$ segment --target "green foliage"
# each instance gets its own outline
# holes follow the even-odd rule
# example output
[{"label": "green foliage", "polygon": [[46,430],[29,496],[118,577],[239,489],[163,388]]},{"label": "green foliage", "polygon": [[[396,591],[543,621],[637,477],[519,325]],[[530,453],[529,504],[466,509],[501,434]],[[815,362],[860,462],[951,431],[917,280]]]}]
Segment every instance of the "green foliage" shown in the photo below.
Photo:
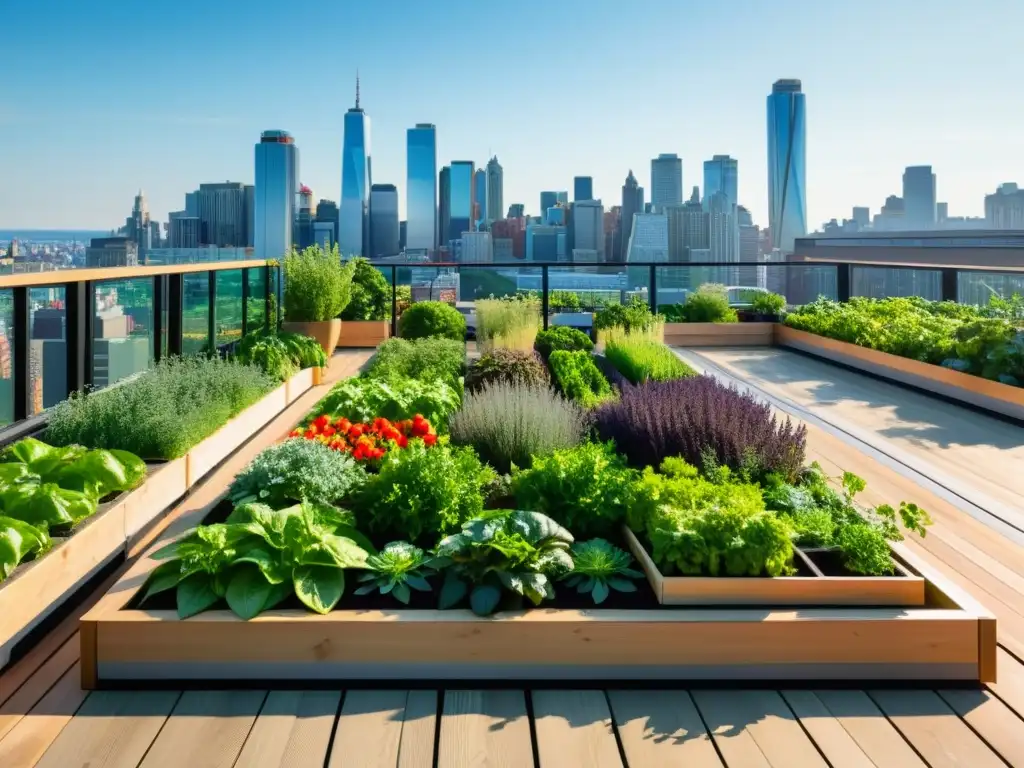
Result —
[{"label": "green foliage", "polygon": [[465,371],[465,345],[462,341],[440,338],[425,338],[412,340],[392,338],[383,342],[378,348],[369,368],[364,375],[369,378],[386,379],[397,377],[407,377],[425,381],[442,380],[457,389],[461,388],[460,380]]},{"label": "green foliage", "polygon": [[354,269],[351,286],[351,299],[340,315],[342,320],[357,321],[381,321],[390,316],[391,296],[391,287],[389,282],[380,271],[363,258],[359,257],[351,261]]},{"label": "green foliage", "polygon": [[412,591],[429,592],[431,588],[428,578],[434,569],[434,559],[430,557],[421,549],[407,542],[399,541],[386,544],[378,554],[369,556],[366,563],[368,571],[358,579],[365,584],[354,591],[356,595],[366,595],[378,590],[382,594],[390,594],[397,600],[406,605],[410,602]]},{"label": "green foliage", "polygon": [[678,306],[678,317],[673,317],[672,321],[678,322],[727,323],[738,322],[738,316],[735,310],[730,307],[727,290],[724,286],[716,284],[704,284],[696,291],[689,294],[683,304]]},{"label": "green foliage", "polygon": [[253,502],[259,502],[280,508],[303,501],[319,504],[330,504],[344,501],[366,481],[366,471],[350,455],[333,450],[319,441],[293,438],[264,449],[236,476],[229,490],[229,497],[234,505]]},{"label": "green foliage", "polygon": [[486,385],[502,382],[507,383],[516,383],[534,386],[548,386],[549,376],[547,368],[537,354],[531,351],[497,348],[484,353],[468,368],[465,378],[465,389],[469,392],[477,391]]},{"label": "green foliage", "polygon": [[551,353],[548,362],[556,387],[564,396],[586,408],[593,408],[614,396],[611,386],[595,364],[592,356],[589,352],[556,350]]},{"label": "green foliage", "polygon": [[844,567],[853,573],[864,575],[883,575],[895,572],[887,541],[898,541],[904,539],[896,518],[908,529],[924,536],[931,521],[927,513],[915,504],[902,502],[897,510],[888,505],[881,505],[862,514],[855,505],[854,497],[866,487],[863,479],[849,472],[844,474],[839,491],[833,487],[816,462],[805,471],[797,486],[787,483],[776,476],[769,477],[764,492],[765,504],[793,527],[796,544],[807,547],[836,547],[841,554]]},{"label": "green foliage", "polygon": [[565,326],[555,326],[546,330],[538,331],[535,341],[534,348],[546,361],[552,352],[557,350],[570,351],[580,351],[589,352],[593,350],[594,344],[588,335],[578,329]]},{"label": "green foliage", "polygon": [[299,368],[289,353],[288,347],[275,335],[262,332],[253,332],[243,337],[234,350],[233,358],[242,364],[257,366],[269,375],[279,381],[284,381],[297,373]]},{"label": "green foliage", "polygon": [[573,571],[563,577],[567,587],[574,588],[581,594],[591,594],[595,604],[601,604],[606,600],[612,590],[625,593],[636,592],[637,588],[632,580],[643,578],[643,574],[631,568],[633,558],[629,553],[611,544],[605,540],[600,538],[572,544],[572,555],[575,567]]},{"label": "green foliage", "polygon": [[552,311],[559,312],[580,312],[583,306],[578,292],[563,290],[555,290],[550,292],[549,297],[549,307]]},{"label": "green foliage", "polygon": [[284,289],[284,311],[286,320],[293,322],[309,322],[326,321],[338,317],[350,301],[351,286],[355,265],[351,262],[343,264],[336,245],[330,251],[318,246],[312,246],[301,251],[293,249],[285,258],[283,265]]},{"label": "green foliage", "polygon": [[665,381],[696,376],[696,372],[663,343],[643,338],[634,338],[628,334],[610,337],[606,342],[605,355],[609,362],[627,379],[634,384],[641,384],[650,381]]},{"label": "green foliage", "polygon": [[320,343],[311,337],[302,334],[278,331],[277,337],[284,345],[291,359],[300,369],[317,367],[322,368],[328,365],[327,355]]},{"label": "green foliage", "polygon": [[493,298],[477,300],[475,304],[476,318],[476,339],[482,349],[499,348],[531,350],[538,330],[541,324],[540,309],[540,301],[531,297],[518,295],[512,297],[497,299]]},{"label": "green foliage", "polygon": [[341,598],[345,585],[344,569],[363,568],[372,549],[366,539],[351,525],[351,515],[338,509],[304,503],[287,509],[275,510],[265,504],[243,504],[234,510],[225,523],[200,526],[152,555],[153,559],[166,560],[152,572],[142,591],[142,604],[156,594],[175,589],[179,617],[183,619],[209,609],[223,599],[240,618],[248,620],[277,605],[293,593],[311,611],[327,614]]},{"label": "green foliage", "polygon": [[401,337],[409,339],[432,337],[448,338],[457,341],[465,341],[466,321],[464,316],[454,307],[447,303],[438,301],[421,301],[415,303],[403,312],[399,321],[399,333]]},{"label": "green foliage", "polygon": [[561,397],[545,386],[499,382],[487,385],[466,397],[461,408],[451,419],[450,430],[452,444],[471,446],[484,461],[502,473],[511,471],[512,466],[525,467],[530,465],[533,456],[546,456],[556,450],[575,446],[584,439],[588,427],[586,418],[579,407]]},{"label": "green foliage", "polygon": [[0,582],[9,577],[16,567],[27,557],[31,555],[39,556],[49,550],[52,545],[50,538],[46,532],[24,521],[0,514]]},{"label": "green foliage", "polygon": [[378,416],[394,421],[409,419],[420,413],[440,432],[447,424],[449,416],[460,407],[460,394],[449,385],[439,380],[427,382],[400,376],[394,376],[388,379],[370,378],[355,378],[339,382],[320,402],[315,412],[310,415],[306,423],[323,414],[329,415],[332,421],[343,417],[355,422],[370,422]]},{"label": "green foliage", "polygon": [[47,442],[57,445],[81,445],[93,448],[121,449],[147,459],[176,459],[280,384],[257,367],[213,358],[190,357],[161,360],[156,366],[133,379],[106,390],[74,395],[52,409],[46,433]]},{"label": "green foliage", "polygon": [[445,538],[437,546],[438,565],[445,567],[445,580],[440,597],[440,609],[451,608],[458,604],[468,595],[471,609],[479,616],[489,615],[497,609],[504,590],[526,598],[535,605],[554,597],[553,581],[573,569],[573,560],[568,551],[574,539],[568,531],[546,515],[527,511],[499,511],[464,522],[461,531]]},{"label": "green foliage", "polygon": [[784,296],[776,293],[764,291],[758,291],[753,296],[751,302],[751,309],[754,313],[762,315],[778,315],[782,313],[786,305],[786,300]]},{"label": "green foliage", "polygon": [[438,534],[445,535],[457,529],[464,522],[481,513],[484,501],[484,487],[496,476],[492,469],[483,465],[471,449],[439,444],[431,448],[416,439],[403,450],[387,452],[381,462],[378,473],[370,476],[361,493],[356,507],[361,527],[375,536],[393,538],[404,537],[416,544],[426,543]]},{"label": "green foliage", "polygon": [[628,332],[644,331],[653,327],[661,319],[656,315],[652,314],[648,305],[642,298],[633,295],[626,304],[613,304],[604,308],[595,315],[594,322],[594,329],[601,330],[615,328],[621,328]]},{"label": "green foliage", "polygon": [[518,507],[531,509],[553,516],[582,537],[614,536],[624,520],[631,500],[636,473],[626,466],[624,458],[616,453],[612,443],[585,443],[575,447],[556,451],[547,457],[535,457],[531,468],[513,473],[513,489]]}]

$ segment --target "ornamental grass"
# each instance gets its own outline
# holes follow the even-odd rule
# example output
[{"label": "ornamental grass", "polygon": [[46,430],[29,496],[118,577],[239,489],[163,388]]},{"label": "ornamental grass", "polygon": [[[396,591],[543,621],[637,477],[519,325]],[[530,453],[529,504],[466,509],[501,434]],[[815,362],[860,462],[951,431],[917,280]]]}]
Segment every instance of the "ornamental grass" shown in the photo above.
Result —
[{"label": "ornamental grass", "polygon": [[481,349],[505,348],[526,351],[532,350],[536,336],[541,324],[541,304],[537,299],[530,297],[517,297],[513,299],[482,299],[476,301],[476,335],[478,344]]}]

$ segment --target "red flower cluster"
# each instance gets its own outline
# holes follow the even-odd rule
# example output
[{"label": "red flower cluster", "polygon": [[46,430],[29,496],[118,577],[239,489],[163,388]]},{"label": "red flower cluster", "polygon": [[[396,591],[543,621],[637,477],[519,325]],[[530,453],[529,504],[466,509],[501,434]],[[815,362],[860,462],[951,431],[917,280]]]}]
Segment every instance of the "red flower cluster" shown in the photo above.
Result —
[{"label": "red flower cluster", "polygon": [[391,447],[405,448],[410,438],[420,438],[428,447],[437,443],[437,435],[430,422],[418,413],[413,419],[393,422],[383,418],[376,418],[371,424],[353,423],[344,417],[332,422],[327,415],[322,415],[313,420],[306,429],[296,429],[289,436],[320,441],[332,449],[351,454],[358,461],[380,460]]}]

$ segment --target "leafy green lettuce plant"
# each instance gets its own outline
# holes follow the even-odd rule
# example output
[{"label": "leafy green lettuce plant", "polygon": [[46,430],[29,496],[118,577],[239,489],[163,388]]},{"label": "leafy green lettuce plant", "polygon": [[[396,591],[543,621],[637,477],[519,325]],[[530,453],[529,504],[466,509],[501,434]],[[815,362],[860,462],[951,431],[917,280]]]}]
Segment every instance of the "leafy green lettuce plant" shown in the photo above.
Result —
[{"label": "leafy green lettuce plant", "polygon": [[585,408],[592,408],[609,399],[613,398],[614,394],[609,383],[594,363],[593,357],[589,352],[556,350],[551,352],[548,361],[555,385],[564,396]]},{"label": "leafy green lettuce plant", "polygon": [[0,582],[6,579],[23,560],[30,555],[40,555],[49,550],[52,545],[50,538],[46,532],[22,520],[0,515]]},{"label": "leafy green lettuce plant", "polygon": [[573,569],[573,560],[569,552],[574,537],[567,530],[545,515],[527,511],[499,511],[463,523],[461,531],[442,540],[437,547],[438,566],[446,569],[439,604],[440,609],[453,608],[468,595],[470,606],[474,613],[481,616],[491,615],[497,608],[504,590],[526,598],[536,605],[555,596],[553,581]]},{"label": "leafy green lettuce plant", "polygon": [[581,594],[591,594],[595,604],[600,605],[606,600],[612,590],[624,593],[636,592],[637,587],[633,580],[643,578],[643,574],[629,567],[633,561],[632,556],[624,550],[615,546],[603,539],[598,538],[587,541],[574,543],[571,550],[575,568],[563,578],[567,587],[574,588]]},{"label": "leafy green lettuce plant", "polygon": [[343,381],[336,385],[320,403],[316,411],[309,416],[307,423],[322,414],[328,414],[333,420],[344,417],[354,422],[368,423],[379,416],[394,422],[411,418],[418,414],[426,418],[440,433],[446,428],[449,416],[459,408],[461,401],[459,393],[449,384],[439,380],[425,381],[398,376],[385,379],[362,377]]},{"label": "leafy green lettuce plant", "polygon": [[370,378],[387,380],[398,377],[405,377],[428,382],[441,380],[458,390],[462,387],[460,380],[464,373],[466,352],[464,342],[441,338],[426,338],[410,340],[399,338],[391,338],[381,343],[364,376]]},{"label": "leafy green lettuce plant", "polygon": [[588,335],[578,329],[565,326],[555,326],[546,330],[538,331],[534,345],[535,350],[541,355],[543,359],[547,360],[552,352],[557,350],[590,352],[594,349],[594,344]]},{"label": "leafy green lettuce plant", "polygon": [[406,605],[410,602],[412,591],[429,592],[431,588],[428,578],[434,570],[435,564],[434,558],[426,554],[422,549],[404,541],[387,543],[376,555],[371,555],[367,558],[366,565],[368,572],[360,576],[359,581],[365,583],[355,591],[355,595],[366,595],[378,590],[382,594],[390,594],[397,600]]}]

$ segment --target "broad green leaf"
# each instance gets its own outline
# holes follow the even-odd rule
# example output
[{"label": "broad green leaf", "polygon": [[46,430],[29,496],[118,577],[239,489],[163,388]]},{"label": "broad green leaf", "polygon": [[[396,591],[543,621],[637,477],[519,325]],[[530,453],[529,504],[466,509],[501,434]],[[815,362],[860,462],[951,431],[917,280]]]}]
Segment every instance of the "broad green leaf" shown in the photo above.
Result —
[{"label": "broad green leaf", "polygon": [[144,585],[142,597],[140,603],[143,604],[153,596],[176,587],[181,579],[180,562],[171,562],[163,563],[153,570]]},{"label": "broad green leaf", "polygon": [[502,570],[497,570],[496,574],[504,587],[509,590],[517,593],[521,595],[524,593],[524,582],[521,575]]},{"label": "broad green leaf", "polygon": [[31,472],[26,464],[19,462],[11,462],[9,463],[0,463],[0,490],[4,490],[8,487],[27,480],[40,481],[39,476]]},{"label": "broad green leaf", "polygon": [[272,587],[258,567],[251,564],[246,564],[235,568],[227,587],[225,597],[228,605],[236,615],[245,620],[251,619],[258,615],[263,608],[271,594]]},{"label": "broad green leaf", "polygon": [[414,574],[407,575],[405,580],[409,587],[415,590],[423,592],[428,592],[432,589],[429,583],[424,577]]},{"label": "broad green leaf", "polygon": [[293,594],[293,585],[290,580],[279,584],[271,585],[267,598],[261,610],[266,611],[270,610],[278,605]]},{"label": "broad green leaf", "polygon": [[35,438],[27,437],[3,449],[0,453],[0,462],[18,462],[29,465],[50,455],[55,449],[51,446]]},{"label": "broad green leaf", "polygon": [[331,553],[339,567],[346,568],[365,568],[368,555],[367,551],[351,539],[335,535],[325,535],[323,539],[323,546]]},{"label": "broad green leaf", "polygon": [[501,590],[497,587],[489,584],[475,586],[470,595],[470,605],[473,613],[479,616],[487,616],[493,613],[497,607],[501,596]]},{"label": "broad green leaf", "polygon": [[8,577],[25,557],[32,552],[41,553],[47,551],[51,545],[51,541],[46,533],[23,521],[8,517],[0,516],[0,581]]},{"label": "broad green leaf", "polygon": [[411,597],[411,593],[408,585],[404,583],[398,583],[392,591],[393,596],[402,603],[407,605],[409,602]]},{"label": "broad green leaf", "polygon": [[449,571],[446,575],[439,597],[439,608],[443,610],[451,608],[463,600],[468,592],[468,584]]},{"label": "broad green leaf", "polygon": [[343,593],[345,584],[344,571],[338,568],[319,565],[303,565],[296,567],[293,576],[294,589],[297,597],[308,607],[317,613],[324,614],[330,612],[340,599]]},{"label": "broad green leaf", "polygon": [[607,582],[609,586],[619,592],[630,593],[637,591],[637,585],[630,579],[617,576],[608,578]]},{"label": "broad green leaf", "polygon": [[53,472],[43,478],[58,483],[61,487],[80,491],[98,497],[102,497],[112,492],[129,490],[145,477],[145,465],[142,460],[127,452],[119,452],[131,465],[127,466],[119,456],[108,450],[91,450],[71,463],[59,467]]},{"label": "broad green leaf", "polygon": [[601,604],[606,600],[610,592],[608,584],[602,580],[596,580],[592,594],[595,604]]},{"label": "broad green leaf", "polygon": [[88,494],[72,490],[66,490],[53,483],[45,483],[23,482],[0,492],[0,503],[6,515],[42,528],[73,525],[95,513],[97,507],[95,499]]},{"label": "broad green leaf", "polygon": [[334,535],[352,540],[359,547],[369,554],[376,554],[377,551],[370,539],[360,532],[352,525],[343,524],[337,526],[334,530]]},{"label": "broad green leaf", "polygon": [[287,580],[290,576],[290,570],[279,555],[273,554],[257,547],[254,547],[235,559],[234,564],[250,563],[257,566],[267,582],[273,585],[279,584]]},{"label": "broad green leaf", "polygon": [[211,586],[212,578],[206,574],[194,574],[181,581],[177,587],[176,594],[178,615],[180,619],[186,619],[212,607],[220,599]]}]

